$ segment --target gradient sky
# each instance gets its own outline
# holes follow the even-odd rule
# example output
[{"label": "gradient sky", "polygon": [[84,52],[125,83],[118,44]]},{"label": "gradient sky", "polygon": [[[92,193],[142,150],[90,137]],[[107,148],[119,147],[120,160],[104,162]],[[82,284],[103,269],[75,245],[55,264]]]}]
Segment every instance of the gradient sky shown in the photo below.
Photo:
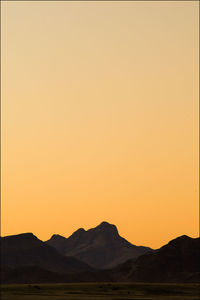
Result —
[{"label": "gradient sky", "polygon": [[120,234],[136,245],[146,245],[156,248],[184,233],[195,238],[198,234],[198,66],[198,21],[198,2],[173,1],[137,2],[93,2],[3,1],[2,5],[2,235],[18,234],[24,232],[32,232],[44,241],[54,233],[67,236],[80,227],[87,229],[95,226],[103,220],[117,225]]}]

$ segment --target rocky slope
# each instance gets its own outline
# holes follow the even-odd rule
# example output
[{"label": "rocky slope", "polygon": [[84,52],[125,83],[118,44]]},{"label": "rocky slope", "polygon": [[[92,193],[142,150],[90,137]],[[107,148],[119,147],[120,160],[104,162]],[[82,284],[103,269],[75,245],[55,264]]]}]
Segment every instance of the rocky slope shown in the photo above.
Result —
[{"label": "rocky slope", "polygon": [[93,267],[97,269],[105,269],[112,268],[117,265],[126,261],[131,258],[136,258],[141,255],[153,249],[141,246],[136,246],[130,243],[119,235],[118,231],[115,225],[110,224],[107,222],[103,222],[95,228],[90,229],[86,231],[82,228],[73,233],[69,238],[65,238],[59,235],[53,235],[46,243],[51,246],[55,247],[59,252],[66,256],[72,256],[77,258]]}]

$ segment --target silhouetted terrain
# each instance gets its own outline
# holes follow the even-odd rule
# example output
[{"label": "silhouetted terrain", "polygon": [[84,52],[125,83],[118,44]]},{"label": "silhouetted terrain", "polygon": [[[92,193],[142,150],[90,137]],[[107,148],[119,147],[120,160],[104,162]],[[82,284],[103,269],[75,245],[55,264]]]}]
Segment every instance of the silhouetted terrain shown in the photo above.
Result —
[{"label": "silhouetted terrain", "polygon": [[200,238],[191,238],[187,236],[181,236],[171,241],[166,245],[152,253],[148,253],[139,257],[138,259],[134,260],[130,260],[119,266],[115,270],[115,280],[123,281],[146,282],[200,282]]},{"label": "silhouetted terrain", "polygon": [[86,231],[82,228],[73,233],[69,238],[65,238],[59,235],[53,235],[51,239],[46,242],[49,245],[55,247],[58,251],[64,255],[69,256],[75,257],[97,269],[105,269],[112,268],[117,265],[126,261],[126,260],[136,258],[145,253],[152,250],[151,248],[140,246],[136,246],[130,243],[119,235],[118,231],[115,225],[112,225],[106,222],[102,222],[99,226],[93,228]]},{"label": "silhouetted terrain", "polygon": [[54,248],[48,245],[41,241],[35,236],[31,233],[17,235],[4,237],[0,239],[1,253],[1,263],[2,267],[16,268],[21,267],[28,267],[36,266],[45,269],[49,271],[61,273],[66,273],[86,271],[92,271],[92,268],[86,264],[73,257],[66,257],[62,255]]},{"label": "silhouetted terrain", "polygon": [[[78,282],[155,282],[159,283],[166,282],[171,283],[175,282],[190,283],[200,282],[200,238],[191,238],[187,236],[181,236],[171,241],[166,245],[157,250],[148,252],[134,259],[130,259],[114,268],[97,270],[74,257],[65,256],[60,253],[54,248],[46,243],[41,241],[31,233],[5,237],[0,239],[1,247],[1,283],[55,283]],[[86,243],[89,247],[91,240],[92,249],[90,253],[92,256],[97,248],[105,252],[100,255],[97,251],[96,259],[105,257],[108,265],[110,256],[111,266],[118,256],[117,249],[123,254],[123,249],[129,248],[129,243],[119,236],[115,226],[104,222],[99,226],[86,232],[90,234],[86,236]],[[84,248],[84,238],[81,237],[83,230],[80,230],[67,239],[71,255],[72,253],[74,244],[75,250]],[[58,239],[65,244],[66,239],[62,237]],[[110,243],[106,242],[110,238]],[[112,248],[113,252],[114,259],[112,256]],[[79,249],[79,240],[81,245]]]}]

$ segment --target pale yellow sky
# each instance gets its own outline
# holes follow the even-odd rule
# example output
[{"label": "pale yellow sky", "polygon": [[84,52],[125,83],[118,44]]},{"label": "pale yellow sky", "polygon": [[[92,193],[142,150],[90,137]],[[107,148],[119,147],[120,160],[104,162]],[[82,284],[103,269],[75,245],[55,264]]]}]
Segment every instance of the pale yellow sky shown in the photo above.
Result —
[{"label": "pale yellow sky", "polygon": [[198,2],[155,1],[109,2],[3,1],[2,5],[2,235],[32,232],[43,240],[47,239],[54,233],[68,236],[79,227],[90,228],[104,220],[117,225],[120,234],[134,244],[151,246],[155,248],[182,234],[186,234],[194,237],[198,235],[198,74],[199,31]]}]

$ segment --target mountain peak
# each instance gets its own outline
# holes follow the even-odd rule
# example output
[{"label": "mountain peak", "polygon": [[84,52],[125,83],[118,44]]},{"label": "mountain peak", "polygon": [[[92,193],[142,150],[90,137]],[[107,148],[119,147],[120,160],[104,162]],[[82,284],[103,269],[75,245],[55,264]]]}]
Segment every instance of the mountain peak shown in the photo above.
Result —
[{"label": "mountain peak", "polygon": [[171,244],[169,245],[174,244],[180,243],[191,240],[192,238],[186,235],[181,235],[183,236],[180,236],[172,240],[167,244]]},{"label": "mountain peak", "polygon": [[85,229],[84,228],[80,228],[73,233],[76,233],[77,234],[85,232]]},{"label": "mountain peak", "polygon": [[77,239],[82,238],[83,234],[86,232],[84,228],[80,228],[77,230],[69,237],[70,239],[73,238]]},{"label": "mountain peak", "polygon": [[47,242],[49,245],[55,247],[58,251],[66,256],[73,256],[95,268],[100,269],[110,268],[131,258],[135,258],[144,253],[151,250],[150,248],[142,247],[138,247],[130,243],[119,235],[118,231],[116,226],[106,221],[103,221],[97,226],[87,230],[80,228],[73,233],[70,237],[61,239],[52,239]]},{"label": "mountain peak", "polygon": [[101,222],[99,226],[116,226],[114,225],[113,225],[106,221],[102,221],[104,222]]},{"label": "mountain peak", "polygon": [[99,228],[97,227],[102,228],[108,229],[107,228],[117,229],[117,227],[113,224],[111,224],[105,221],[101,222],[96,228]]},{"label": "mountain peak", "polygon": [[50,239],[55,240],[59,240],[64,239],[66,238],[58,234],[53,234]]},{"label": "mountain peak", "polygon": [[116,226],[105,221],[103,221],[103,222],[99,224],[99,225],[94,228],[89,230],[90,232],[90,230],[95,231],[106,233],[109,233],[113,235],[113,234],[116,235],[116,234],[119,235],[118,232],[117,228]]}]

